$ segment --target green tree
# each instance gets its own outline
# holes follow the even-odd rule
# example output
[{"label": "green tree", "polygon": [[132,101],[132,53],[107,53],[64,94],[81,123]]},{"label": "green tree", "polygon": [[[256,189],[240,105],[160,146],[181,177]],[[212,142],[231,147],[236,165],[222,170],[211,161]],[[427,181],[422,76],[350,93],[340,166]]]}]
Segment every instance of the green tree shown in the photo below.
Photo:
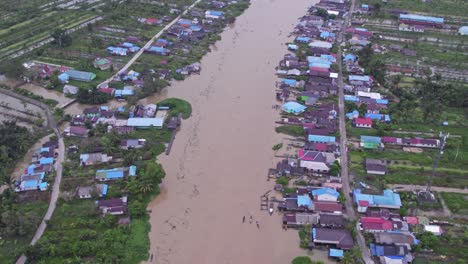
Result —
[{"label": "green tree", "polygon": [[51,35],[54,40],[54,43],[58,45],[60,47],[66,47],[71,45],[72,43],[72,38],[65,30],[58,28],[54,30],[54,31]]},{"label": "green tree", "polygon": [[8,63],[0,63],[0,73],[1,73],[10,78],[20,78],[23,74],[25,71],[25,69],[19,60],[16,60],[12,59],[14,60],[9,60]]}]

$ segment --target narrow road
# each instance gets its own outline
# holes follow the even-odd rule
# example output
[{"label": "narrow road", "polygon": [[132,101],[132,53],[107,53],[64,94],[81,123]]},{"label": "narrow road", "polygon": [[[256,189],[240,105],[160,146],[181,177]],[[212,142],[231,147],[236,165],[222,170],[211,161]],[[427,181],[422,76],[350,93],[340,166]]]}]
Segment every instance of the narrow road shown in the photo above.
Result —
[{"label": "narrow road", "polygon": [[[63,138],[58,130],[57,125],[50,110],[48,106],[38,101],[15,93],[9,90],[4,89],[0,88],[0,92],[4,95],[13,97],[39,107],[43,109],[46,113],[49,126],[54,132],[58,139],[59,144],[58,153],[58,157],[55,164],[55,168],[56,174],[54,184],[53,184],[51,197],[48,209],[41,223],[37,229],[33,238],[30,244],[33,245],[40,239],[44,232],[47,226],[46,222],[50,220],[54,212],[59,195],[60,191],[60,185],[62,177],[62,163],[64,162],[64,158],[65,148]],[[22,264],[26,263],[27,257],[23,254],[16,263],[18,264]]]},{"label": "narrow road", "polygon": [[[402,191],[414,191],[425,190],[427,186],[419,185],[414,185],[394,184],[388,184],[389,188],[393,189],[397,192]],[[456,188],[444,187],[431,186],[431,190],[433,191],[440,192],[448,192],[455,193],[468,194],[468,190],[467,188],[463,189]]]},{"label": "narrow road", "polygon": [[[339,98],[339,120],[340,142],[340,149],[342,153],[341,158],[341,169],[342,167],[341,175],[343,186],[343,193],[346,197],[345,205],[346,209],[346,214],[349,220],[358,220],[353,206],[352,197],[350,197],[351,187],[351,182],[348,167],[347,139],[345,114],[344,99],[344,89],[342,65],[342,52],[341,45],[344,40],[344,33],[349,24],[355,5],[355,0],[351,0],[351,6],[346,17],[341,30],[338,35],[337,44],[339,48],[337,62],[339,69],[338,76]],[[362,234],[359,230],[359,223],[356,224],[357,236],[357,241],[362,253],[362,259],[366,264],[370,264],[374,263],[369,250],[367,247],[365,240]]]},{"label": "narrow road", "polygon": [[153,42],[158,38],[167,30],[173,25],[184,15],[196,5],[200,2],[202,1],[200,0],[196,0],[194,3],[187,8],[178,16],[172,21],[168,24],[160,31],[149,40],[127,63],[115,74],[109,78],[105,81],[99,84],[98,87],[106,87],[112,80],[120,75],[120,74],[129,69],[130,66],[137,61],[139,57],[143,54],[146,49],[150,47]]}]

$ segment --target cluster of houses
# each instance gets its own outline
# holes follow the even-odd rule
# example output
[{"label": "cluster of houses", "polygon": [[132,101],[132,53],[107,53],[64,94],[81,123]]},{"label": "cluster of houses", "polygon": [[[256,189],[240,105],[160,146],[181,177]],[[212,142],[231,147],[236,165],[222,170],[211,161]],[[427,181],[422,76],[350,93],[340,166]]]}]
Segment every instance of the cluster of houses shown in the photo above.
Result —
[{"label": "cluster of houses", "polygon": [[15,192],[32,191],[37,190],[42,191],[46,191],[48,188],[47,175],[54,170],[54,164],[58,155],[56,151],[58,147],[58,140],[50,140],[42,145],[42,146],[33,153],[31,163],[27,168],[25,168],[21,176],[16,180],[15,185]]},{"label": "cluster of houses", "polygon": [[[310,228],[309,248],[321,247],[325,246],[329,248],[330,258],[342,258],[345,250],[351,250],[354,245],[352,234],[345,227],[345,220],[343,216],[344,207],[340,201],[340,191],[342,187],[340,174],[332,168],[338,166],[341,153],[336,135],[338,128],[337,121],[338,105],[325,99],[338,94],[337,74],[337,55],[333,50],[338,32],[341,28],[343,22],[341,18],[346,12],[346,7],[344,1],[338,0],[322,0],[318,5],[310,8],[307,14],[300,19],[294,30],[294,42],[287,45],[289,52],[280,62],[276,74],[280,78],[276,84],[276,95],[281,104],[281,118],[278,124],[301,127],[305,133],[302,137],[304,142],[297,145],[298,149],[294,155],[278,162],[276,168],[270,170],[270,176],[290,178],[294,177],[313,176],[319,182],[313,183],[309,182],[307,186],[295,188],[293,193],[284,193],[283,198],[278,205],[278,209],[284,212],[283,219],[283,226],[295,228],[304,227]],[[319,16],[318,7],[325,9],[329,16]],[[283,190],[282,185],[277,184],[274,189],[279,191]],[[305,53],[309,56],[298,56]]]},{"label": "cluster of houses", "polygon": [[109,132],[114,131],[120,134],[127,134],[137,129],[158,128],[163,128],[165,121],[167,117],[169,108],[164,106],[159,107],[154,104],[149,104],[145,106],[142,105],[132,106],[129,110],[127,119],[118,118],[121,113],[125,112],[125,108],[121,107],[114,110],[110,110],[108,106],[92,107],[84,109],[83,114],[73,116],[70,123],[70,126],[64,129],[64,136],[87,138],[90,127],[100,124],[106,125]]},{"label": "cluster of houses", "polygon": [[106,48],[107,52],[112,55],[125,56],[137,52],[141,49],[136,43],[137,39],[128,39],[127,41],[117,44],[119,45],[113,46],[109,46]]}]

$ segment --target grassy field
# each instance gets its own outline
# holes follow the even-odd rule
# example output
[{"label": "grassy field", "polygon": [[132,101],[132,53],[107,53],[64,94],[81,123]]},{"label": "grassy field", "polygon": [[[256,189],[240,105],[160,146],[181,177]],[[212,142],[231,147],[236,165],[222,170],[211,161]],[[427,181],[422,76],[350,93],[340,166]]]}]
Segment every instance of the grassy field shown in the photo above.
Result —
[{"label": "grassy field", "polygon": [[455,0],[433,1],[429,3],[425,3],[421,0],[396,0],[388,1],[388,3],[383,3],[379,0],[360,0],[359,3],[370,4],[374,4],[374,5],[378,3],[382,5],[382,8],[391,9],[397,8],[415,12],[427,13],[439,16],[457,16],[464,17],[468,11],[468,5],[466,1],[462,0]]},{"label": "grassy field", "polygon": [[449,209],[451,210],[451,212],[459,214],[468,215],[468,195],[465,194],[455,193],[442,192],[441,195]]},{"label": "grassy field", "polygon": [[289,125],[283,125],[276,127],[275,130],[277,133],[281,133],[292,136],[297,137],[299,137],[304,136],[304,132],[305,134],[303,127],[299,126]]}]

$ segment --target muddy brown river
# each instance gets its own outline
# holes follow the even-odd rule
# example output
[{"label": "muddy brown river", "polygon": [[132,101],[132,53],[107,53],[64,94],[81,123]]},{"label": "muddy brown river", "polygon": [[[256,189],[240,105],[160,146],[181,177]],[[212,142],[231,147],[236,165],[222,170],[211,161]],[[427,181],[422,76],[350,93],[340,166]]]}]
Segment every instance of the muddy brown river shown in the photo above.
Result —
[{"label": "muddy brown river", "polygon": [[[274,132],[275,122],[278,118],[278,111],[271,108],[275,103],[275,66],[287,51],[285,44],[298,18],[306,13],[307,7],[315,2],[304,0],[253,0],[250,8],[237,19],[236,23],[223,32],[222,39],[202,61],[202,75],[193,76],[182,82],[177,82],[163,92],[163,96],[183,98],[191,102],[193,109],[192,118],[184,121],[169,156],[162,155],[160,159],[167,174],[162,186],[162,193],[147,207],[152,211],[150,220],[152,227],[150,234],[152,260],[148,263],[195,264],[207,264],[290,263],[293,257],[308,254],[300,248],[297,230],[284,231],[281,227],[281,216],[276,212],[271,216],[265,211],[260,211],[260,196],[272,188],[275,182],[266,180],[267,170],[276,164],[272,147],[284,137]],[[325,251],[314,250],[313,259],[328,262]],[[248,217],[253,215],[253,223],[249,224]],[[243,215],[248,219],[242,224]],[[259,221],[259,228],[254,224]]]}]

